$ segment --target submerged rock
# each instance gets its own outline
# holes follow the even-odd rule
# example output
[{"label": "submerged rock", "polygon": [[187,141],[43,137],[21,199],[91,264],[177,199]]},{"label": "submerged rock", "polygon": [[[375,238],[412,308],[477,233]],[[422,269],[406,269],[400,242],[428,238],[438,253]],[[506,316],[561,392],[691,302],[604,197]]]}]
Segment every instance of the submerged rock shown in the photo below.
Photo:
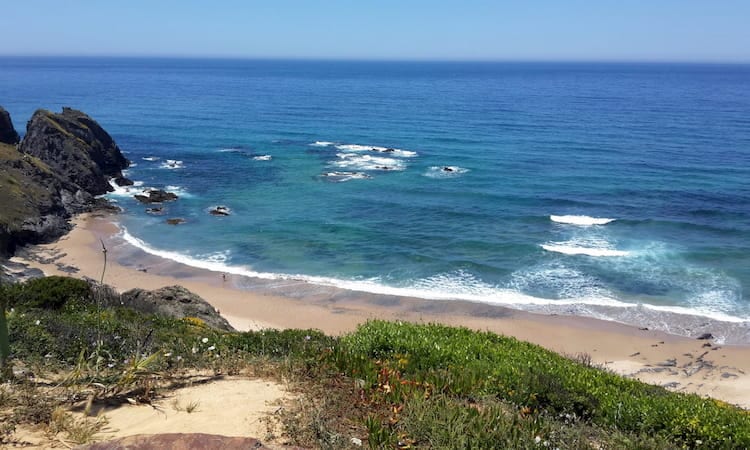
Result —
[{"label": "submerged rock", "polygon": [[172,225],[177,225],[182,224],[186,222],[186,220],[182,218],[171,218],[166,220],[166,223]]},{"label": "submerged rock", "polygon": [[118,176],[113,179],[113,180],[117,186],[123,187],[124,186],[130,186],[134,185],[134,181],[131,180],[122,176]]},{"label": "submerged rock", "polygon": [[225,318],[221,317],[219,313],[207,302],[196,294],[181,286],[170,286],[151,291],[140,289],[133,289],[123,293],[121,299],[123,306],[129,307],[148,314],[157,314],[180,319],[188,317],[198,318],[212,328],[230,331],[235,331]]},{"label": "submerged rock", "polygon": [[159,189],[154,189],[147,192],[148,195],[138,194],[134,195],[134,199],[135,198],[142,203],[160,203],[172,201],[179,199],[176,194]]}]

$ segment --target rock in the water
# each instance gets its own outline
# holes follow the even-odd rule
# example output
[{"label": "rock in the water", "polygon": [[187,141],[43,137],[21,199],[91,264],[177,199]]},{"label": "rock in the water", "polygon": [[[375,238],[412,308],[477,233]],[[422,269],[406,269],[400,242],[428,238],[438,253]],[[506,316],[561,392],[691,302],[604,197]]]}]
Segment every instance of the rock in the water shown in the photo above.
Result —
[{"label": "rock in the water", "polygon": [[9,113],[0,105],[0,142],[12,145],[18,144],[19,140],[19,136],[14,127]]},{"label": "rock in the water", "polygon": [[712,339],[715,337],[710,333],[704,333],[702,334],[695,339],[702,340],[707,340]]},{"label": "rock in the water", "polygon": [[113,180],[117,186],[123,187],[124,186],[130,186],[134,185],[134,181],[131,180],[122,176],[117,176]]},{"label": "rock in the water", "polygon": [[123,305],[145,313],[162,315],[175,318],[194,317],[203,320],[209,327],[230,331],[234,330],[224,318],[209,304],[199,296],[180,286],[170,286],[151,291],[147,291],[140,289],[134,289],[123,293],[121,298]]},{"label": "rock in the water", "polygon": [[182,218],[170,218],[166,220],[166,223],[172,225],[178,225],[182,224],[186,222],[186,220]]},{"label": "rock in the water", "polygon": [[138,194],[133,196],[142,203],[160,203],[177,200],[179,198],[176,194],[159,189],[153,189],[148,191],[148,195]]},{"label": "rock in the water", "polygon": [[146,211],[148,214],[159,215],[163,214],[164,212],[164,208],[162,207],[155,207],[153,208],[147,208]]},{"label": "rock in the water", "polygon": [[216,207],[209,210],[209,214],[216,216],[228,216],[231,214],[229,208],[225,206],[216,206]]},{"label": "rock in the water", "polygon": [[27,124],[26,134],[20,146],[22,152],[38,158],[60,174],[62,174],[78,185],[91,195],[100,195],[112,191],[112,187],[109,183],[109,177],[122,177],[121,170],[126,168],[129,163],[112,138],[100,125],[85,113],[69,108],[63,108],[62,113],[57,114],[44,110],[37,110]]},{"label": "rock in the water", "polygon": [[197,433],[164,433],[166,434],[142,435],[134,435],[81,446],[76,448],[80,450],[190,450],[194,449],[209,450],[268,450],[269,448],[256,439],[247,437],[235,437]]}]

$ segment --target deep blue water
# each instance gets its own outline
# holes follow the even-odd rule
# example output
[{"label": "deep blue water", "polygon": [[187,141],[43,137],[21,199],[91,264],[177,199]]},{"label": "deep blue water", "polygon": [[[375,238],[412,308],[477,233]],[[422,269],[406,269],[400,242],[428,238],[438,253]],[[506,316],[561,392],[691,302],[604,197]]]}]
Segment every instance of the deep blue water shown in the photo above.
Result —
[{"label": "deep blue water", "polygon": [[[166,207],[166,216],[152,216],[128,194],[112,195],[125,210],[122,220],[131,241],[155,253],[230,272],[257,274],[271,278],[291,273],[316,282],[380,292],[406,293],[432,298],[460,298],[505,303],[643,304],[685,308],[700,314],[750,319],[750,66],[621,64],[435,63],[0,58],[0,103],[10,112],[20,132],[35,109],[69,106],[86,111],[109,131],[134,164],[128,175],[146,186],[175,188],[182,198]],[[552,221],[551,214],[617,219],[605,224],[585,226]],[[232,208],[231,217],[213,217],[206,211],[217,204]],[[167,217],[184,217],[188,223],[176,227],[164,224]]]}]

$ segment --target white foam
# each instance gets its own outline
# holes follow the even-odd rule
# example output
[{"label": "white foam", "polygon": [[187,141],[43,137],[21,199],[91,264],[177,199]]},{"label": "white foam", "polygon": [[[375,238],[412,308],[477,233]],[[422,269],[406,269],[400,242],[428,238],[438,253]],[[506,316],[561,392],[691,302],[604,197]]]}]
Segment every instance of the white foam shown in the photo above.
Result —
[{"label": "white foam", "polygon": [[160,159],[160,157],[154,156],[150,156],[146,157],[141,158],[146,161],[156,161]]},{"label": "white foam", "polygon": [[166,191],[174,193],[180,197],[190,198],[193,197],[191,193],[189,193],[187,189],[183,187],[174,185],[169,185],[165,187]]},{"label": "white foam", "polygon": [[184,168],[184,166],[183,161],[179,160],[174,160],[168,159],[159,166],[162,168],[174,170],[175,169],[180,169]]},{"label": "white foam", "polygon": [[620,257],[629,256],[631,253],[627,251],[605,248],[587,247],[582,247],[571,245],[566,245],[559,243],[550,243],[546,244],[541,244],[541,247],[547,251],[560,253],[570,255],[583,255],[595,257]]},{"label": "white foam", "polygon": [[333,142],[323,141],[316,141],[316,142],[309,144],[310,146],[321,147],[327,147],[335,144]]},{"label": "white foam", "polygon": [[451,178],[459,176],[470,171],[468,169],[456,166],[431,166],[423,175],[430,178]]},{"label": "white foam", "polygon": [[241,153],[242,151],[242,149],[238,148],[221,148],[223,149],[219,149],[218,152],[223,153]]},{"label": "white foam", "polygon": [[322,175],[323,176],[334,182],[344,182],[352,180],[363,179],[370,179],[373,177],[363,172],[327,172]]},{"label": "white foam", "polygon": [[366,154],[348,153],[338,153],[337,156],[339,159],[331,164],[337,167],[359,171],[376,170],[389,171],[401,171],[405,169],[405,165],[403,161],[392,158],[379,157]]},{"label": "white foam", "polygon": [[604,225],[612,222],[616,220],[611,218],[599,218],[591,217],[583,215],[564,215],[560,216],[556,215],[550,215],[550,220],[554,222],[581,226]]},{"label": "white foam", "polygon": [[130,186],[119,186],[115,183],[114,179],[110,179],[109,182],[110,186],[115,190],[104,195],[111,197],[131,197],[137,194],[146,194],[149,188],[143,188],[143,181],[134,181],[134,184]]},{"label": "white foam", "polygon": [[421,298],[433,300],[460,300],[518,307],[531,306],[553,306],[586,305],[605,306],[619,308],[642,308],[660,312],[665,312],[693,316],[698,315],[720,321],[736,323],[750,322],[750,317],[746,318],[735,317],[724,313],[703,308],[690,308],[675,306],[661,306],[638,303],[629,303],[605,296],[584,296],[560,299],[547,299],[527,295],[517,291],[488,284],[463,271],[437,275],[412,282],[412,287],[395,287],[382,284],[378,278],[359,280],[346,280],[324,277],[258,272],[249,268],[227,264],[227,252],[212,253],[215,257],[194,257],[181,253],[155,249],[132,235],[122,226],[121,235],[125,241],[147,253],[190,266],[217,272],[268,280],[297,281],[367,293]]},{"label": "white foam", "polygon": [[253,160],[262,161],[269,161],[273,158],[272,157],[271,155],[260,155],[252,158]]},{"label": "white foam", "polygon": [[340,144],[335,146],[336,148],[344,151],[361,152],[368,151],[387,154],[399,157],[405,157],[409,158],[417,155],[417,152],[406,150],[387,147],[352,144]]}]

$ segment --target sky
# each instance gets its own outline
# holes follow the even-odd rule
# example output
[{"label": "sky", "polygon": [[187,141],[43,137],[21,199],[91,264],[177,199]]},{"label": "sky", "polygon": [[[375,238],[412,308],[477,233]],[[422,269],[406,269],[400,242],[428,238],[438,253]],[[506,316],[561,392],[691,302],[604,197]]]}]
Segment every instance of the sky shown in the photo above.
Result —
[{"label": "sky", "polygon": [[144,56],[311,59],[564,61],[631,61],[750,62],[750,0],[516,0],[466,0],[460,1],[386,0],[374,1],[352,0],[212,0],[137,0],[119,1],[85,0],[3,0],[3,37],[0,41],[0,55],[119,56]]}]

